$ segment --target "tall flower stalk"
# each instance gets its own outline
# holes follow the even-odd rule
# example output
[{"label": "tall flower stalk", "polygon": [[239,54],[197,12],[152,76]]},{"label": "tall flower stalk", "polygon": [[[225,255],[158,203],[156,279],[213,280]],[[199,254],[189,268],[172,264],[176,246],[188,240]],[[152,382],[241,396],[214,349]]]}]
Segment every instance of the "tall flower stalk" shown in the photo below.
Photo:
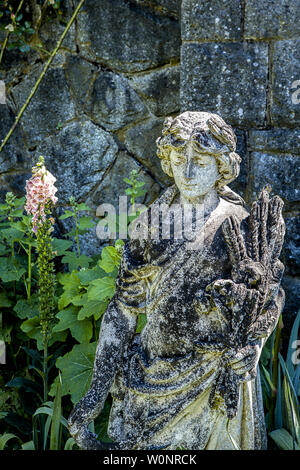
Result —
[{"label": "tall flower stalk", "polygon": [[44,158],[40,157],[39,161],[36,166],[32,169],[32,178],[26,182],[26,203],[25,208],[28,214],[32,214],[32,229],[37,239],[38,265],[39,276],[38,287],[40,324],[43,337],[44,353],[43,370],[44,392],[44,402],[48,397],[48,376],[47,369],[48,343],[51,336],[52,322],[55,310],[54,294],[55,278],[52,245],[52,235],[54,220],[51,215],[52,206],[58,201],[55,195],[57,189],[54,185],[56,179],[50,172],[46,170],[44,163]]}]

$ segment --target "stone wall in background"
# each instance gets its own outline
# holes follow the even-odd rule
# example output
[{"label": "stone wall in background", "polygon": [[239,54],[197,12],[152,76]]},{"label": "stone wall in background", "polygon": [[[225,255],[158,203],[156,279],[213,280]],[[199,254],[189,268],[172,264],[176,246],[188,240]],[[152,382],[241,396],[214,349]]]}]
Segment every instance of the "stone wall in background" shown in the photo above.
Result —
[{"label": "stone wall in background", "polygon": [[[186,110],[204,110],[218,113],[235,128],[238,138],[238,151],[243,159],[239,179],[230,186],[250,203],[264,184],[268,183],[284,199],[287,234],[283,254],[286,270],[284,285],[286,292],[286,320],[293,317],[299,304],[299,173],[300,151],[300,4],[298,0],[144,0],[87,0],[16,130],[0,156],[0,198],[9,190],[21,195],[33,164],[40,154],[44,155],[49,169],[56,175],[60,205],[65,205],[71,195],[95,208],[103,202],[117,203],[118,196],[124,194],[126,185],[122,180],[135,168],[145,183],[147,194],[140,202],[151,203],[172,181],[163,173],[156,155],[155,140],[161,132],[164,117]],[[6,51],[0,70],[0,78],[6,82],[7,105],[0,104],[0,140],[4,137],[14,121],[14,117],[25,101],[47,58],[39,52],[31,51],[27,56],[18,52]],[[39,32],[45,50],[52,51],[64,27],[58,20],[45,22]],[[80,240],[82,252],[94,253],[99,250],[99,240],[92,234]],[[64,19],[69,20],[77,0],[64,0]]]},{"label": "stone wall in background", "polygon": [[285,318],[288,325],[299,307],[300,291],[299,267],[300,259],[299,235],[300,155],[300,0],[225,0],[203,1],[183,0],[181,30],[182,37],[181,58],[181,110],[206,110],[218,113],[235,128],[238,138],[238,150],[243,160],[240,177],[230,186],[244,197],[247,203],[251,203],[263,186],[268,183],[285,202],[284,213],[287,229],[286,239],[282,256],[286,269],[283,285],[286,292]]},{"label": "stone wall in background", "polygon": [[[0,156],[0,194],[2,200],[7,190],[22,195],[33,164],[40,155],[44,155],[48,169],[57,177],[59,204],[63,206],[73,194],[78,201],[85,201],[94,209],[104,201],[117,205],[119,195],[124,195],[127,186],[122,179],[129,176],[132,168],[139,172],[139,179],[145,181],[146,196],[138,202],[151,203],[171,181],[162,171],[156,155],[155,139],[160,135],[164,118],[179,113],[180,71],[180,47],[179,0],[133,0],[86,0],[53,63],[37,90],[13,135]],[[6,51],[0,74],[6,85],[6,105],[0,105],[0,139],[4,138],[42,70],[47,57],[33,51],[27,56],[19,52]],[[57,20],[45,22],[40,31],[40,37],[46,50],[52,51],[65,27]],[[82,251],[87,253],[99,251],[99,242],[95,234],[81,239]],[[77,4],[76,0],[64,0],[64,20],[68,20]]]}]

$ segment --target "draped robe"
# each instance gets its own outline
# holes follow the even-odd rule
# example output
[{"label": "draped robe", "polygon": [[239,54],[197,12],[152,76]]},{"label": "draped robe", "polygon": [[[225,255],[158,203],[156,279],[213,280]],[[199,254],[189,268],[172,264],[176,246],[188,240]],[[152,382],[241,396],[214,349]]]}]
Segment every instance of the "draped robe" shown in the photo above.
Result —
[{"label": "draped robe", "polygon": [[[221,364],[222,350],[214,346],[214,341],[226,331],[226,322],[218,308],[204,309],[202,301],[206,286],[217,279],[230,279],[231,266],[221,226],[227,217],[234,214],[243,225],[249,213],[241,206],[220,198],[218,205],[195,235],[202,238],[197,249],[190,249],[187,240],[130,240],[126,243],[116,284],[116,293],[111,302],[115,309],[135,317],[142,313],[147,314],[147,323],[140,334],[133,334],[127,346],[110,391],[113,401],[109,422],[108,433],[113,440],[123,443],[123,448],[132,449],[233,449],[237,446],[241,449],[266,449],[266,437],[259,371],[254,379],[240,383],[238,413],[229,421],[223,407],[210,408],[208,400],[211,389]],[[158,202],[171,205],[177,193],[176,186],[167,190]],[[278,318],[282,305],[282,294],[278,294],[272,306]],[[210,346],[206,351],[201,345],[207,342]]]}]

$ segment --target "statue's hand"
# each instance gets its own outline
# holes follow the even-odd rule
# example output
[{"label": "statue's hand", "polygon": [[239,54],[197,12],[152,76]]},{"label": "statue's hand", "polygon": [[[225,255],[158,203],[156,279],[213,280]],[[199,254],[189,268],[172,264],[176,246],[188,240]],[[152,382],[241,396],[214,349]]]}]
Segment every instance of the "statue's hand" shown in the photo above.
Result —
[{"label": "statue's hand", "polygon": [[258,364],[261,352],[261,347],[257,344],[253,345],[248,345],[245,347],[240,349],[233,357],[228,359],[228,365],[233,369],[236,374],[240,376],[244,376],[244,379],[249,380],[255,377],[256,373],[256,369]]}]

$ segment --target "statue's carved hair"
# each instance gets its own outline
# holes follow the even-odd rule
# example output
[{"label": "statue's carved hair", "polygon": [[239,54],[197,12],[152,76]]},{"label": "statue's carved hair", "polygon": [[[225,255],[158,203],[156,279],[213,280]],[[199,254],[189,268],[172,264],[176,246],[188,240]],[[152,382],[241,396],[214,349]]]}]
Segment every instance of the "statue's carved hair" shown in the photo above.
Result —
[{"label": "statue's carved hair", "polygon": [[157,155],[161,160],[161,165],[164,172],[173,177],[170,161],[170,154],[172,149],[177,148],[179,143],[191,138],[196,142],[199,147],[204,153],[215,157],[221,177],[216,184],[216,188],[219,194],[227,199],[237,203],[243,203],[243,200],[226,186],[235,179],[239,174],[241,158],[236,152],[236,136],[231,126],[227,125],[221,117],[215,114],[204,112],[192,112],[186,111],[175,118],[169,117],[165,119],[162,134],[156,141],[157,147]]}]

